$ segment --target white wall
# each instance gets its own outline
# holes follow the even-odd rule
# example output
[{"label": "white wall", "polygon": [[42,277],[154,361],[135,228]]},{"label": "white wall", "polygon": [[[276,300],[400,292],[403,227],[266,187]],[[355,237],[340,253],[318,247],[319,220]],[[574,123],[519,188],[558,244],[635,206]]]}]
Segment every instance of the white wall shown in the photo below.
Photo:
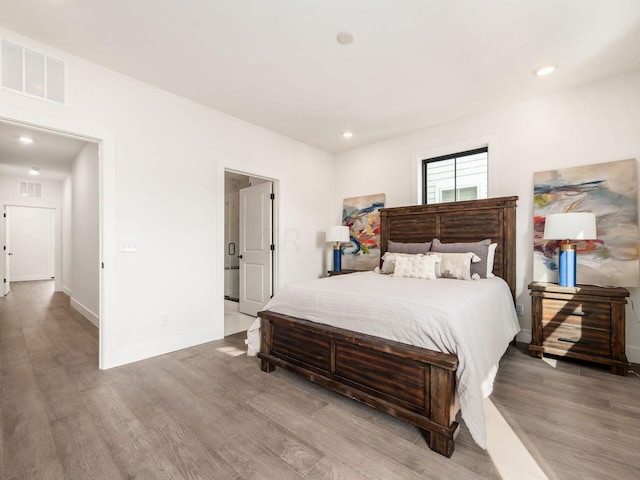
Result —
[{"label": "white wall", "polygon": [[100,263],[99,220],[99,166],[98,145],[94,143],[88,143],[73,161],[71,179],[71,304],[97,326],[99,317],[99,267]]},{"label": "white wall", "polygon": [[[60,291],[62,287],[62,281],[60,277],[62,261],[61,236],[61,218],[62,186],[62,182],[45,181],[26,176],[25,177],[9,176],[0,175],[0,201],[3,208],[6,205],[10,205],[34,207],[43,207],[55,209],[54,219],[55,225],[55,269],[56,275],[55,282],[55,290]],[[21,180],[42,183],[42,194],[41,198],[24,197],[20,195],[19,188],[19,184]],[[5,225],[3,220],[0,224],[0,239],[4,245],[5,236]],[[4,255],[0,255],[0,268],[4,278]]]},{"label": "white wall", "polygon": [[[319,235],[333,219],[333,164],[332,155],[194,103],[0,28],[0,34],[68,61],[68,106],[64,107],[36,100],[6,91],[0,91],[1,115],[22,121],[101,139],[103,260],[101,319],[101,366],[110,367],[223,337],[223,251],[224,167],[278,180],[278,237],[279,287],[297,280],[318,277],[323,273],[324,242],[319,242]],[[118,253],[119,239],[136,239],[140,250],[138,254]],[[168,315],[168,326],[161,326],[162,314]]]},{"label": "white wall", "polygon": [[62,261],[62,290],[66,295],[71,296],[72,280],[72,233],[72,178],[69,174],[62,183],[61,231]]},{"label": "white wall", "polygon": [[[490,142],[489,197],[518,195],[517,228],[517,301],[525,306],[525,316],[520,320],[525,333],[520,338],[524,341],[530,341],[530,300],[527,285],[532,279],[532,222],[533,172],[634,158],[640,160],[640,74],[636,73],[604,81],[452,122],[337,155],[335,160],[336,180],[336,196],[334,202],[334,212],[338,212],[343,198],[375,192],[386,192],[387,207],[417,203],[419,160],[423,154],[439,153]],[[627,355],[631,361],[640,362],[640,323],[632,308],[627,306]],[[631,289],[631,300],[640,306],[640,289]]]}]

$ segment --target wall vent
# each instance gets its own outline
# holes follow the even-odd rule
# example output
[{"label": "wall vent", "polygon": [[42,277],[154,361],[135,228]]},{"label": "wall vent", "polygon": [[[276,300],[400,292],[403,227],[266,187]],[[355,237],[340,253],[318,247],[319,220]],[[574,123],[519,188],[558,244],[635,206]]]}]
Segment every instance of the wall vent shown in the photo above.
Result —
[{"label": "wall vent", "polygon": [[64,61],[41,52],[33,50],[2,38],[2,60],[1,64],[2,76],[2,87],[14,91],[30,96],[62,104],[66,104],[66,65]]},{"label": "wall vent", "polygon": [[42,191],[41,184],[39,183],[24,181],[20,181],[20,195],[25,197],[40,198],[42,197]]}]

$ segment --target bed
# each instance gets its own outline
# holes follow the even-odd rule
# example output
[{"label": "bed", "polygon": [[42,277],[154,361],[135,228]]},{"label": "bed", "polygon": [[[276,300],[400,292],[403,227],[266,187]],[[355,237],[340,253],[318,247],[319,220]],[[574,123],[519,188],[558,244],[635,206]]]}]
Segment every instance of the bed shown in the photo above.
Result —
[{"label": "bed", "polygon": [[[456,385],[477,361],[462,349],[453,354],[457,346],[435,341],[433,349],[412,345],[403,338],[399,341],[364,332],[366,328],[351,329],[341,328],[340,323],[329,320],[325,323],[309,320],[315,316],[304,312],[289,315],[272,300],[265,311],[259,312],[261,370],[271,373],[276,366],[292,371],[316,383],[419,427],[425,434],[429,448],[450,458],[455,448],[455,440],[460,427],[456,419],[461,404],[463,417],[477,443],[484,447],[487,439],[483,436],[484,416],[465,417],[465,409],[473,410],[467,400],[469,388],[456,389]],[[381,209],[381,253],[385,253],[390,242],[410,243],[430,241],[437,237],[442,243],[477,242],[487,238],[496,244],[492,274],[502,279],[484,279],[466,284],[502,285],[506,291],[508,322],[517,324],[513,303],[515,295],[515,212],[517,196],[472,201]],[[375,273],[367,272],[339,276],[318,280],[331,299],[332,290],[350,288],[348,282],[373,283],[386,280],[374,280]],[[498,360],[519,328],[513,325],[506,328],[498,345]],[[341,310],[335,310],[329,305],[324,307],[325,315],[338,317]],[[390,315],[373,323],[402,320],[401,316]],[[481,373],[482,378],[492,376],[488,383],[492,384],[494,371]],[[461,331],[472,323],[462,323],[456,328]],[[484,362],[494,365],[497,370],[497,360]],[[471,399],[477,404],[476,391]],[[496,329],[487,338],[493,338]],[[445,278],[435,282],[448,282]],[[399,281],[394,286],[402,288]]]}]

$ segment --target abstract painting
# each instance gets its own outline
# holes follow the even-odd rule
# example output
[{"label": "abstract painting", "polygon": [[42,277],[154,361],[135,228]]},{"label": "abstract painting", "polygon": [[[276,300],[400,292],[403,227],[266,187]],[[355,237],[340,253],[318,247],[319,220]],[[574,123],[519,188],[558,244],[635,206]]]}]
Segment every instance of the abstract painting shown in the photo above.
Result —
[{"label": "abstract painting", "polygon": [[348,226],[350,231],[350,244],[345,247],[342,263],[343,269],[364,270],[372,270],[379,266],[380,258],[380,218],[379,209],[384,207],[385,198],[384,194],[371,195],[344,199],[342,224]]},{"label": "abstract painting", "polygon": [[636,160],[619,161],[534,173],[534,250],[533,269],[535,281],[556,282],[558,277],[557,252],[560,241],[543,240],[545,218],[549,213],[592,212],[596,214],[597,239],[577,242],[577,279],[579,284],[588,284],[627,287],[640,287],[639,235],[638,230],[637,185]]}]

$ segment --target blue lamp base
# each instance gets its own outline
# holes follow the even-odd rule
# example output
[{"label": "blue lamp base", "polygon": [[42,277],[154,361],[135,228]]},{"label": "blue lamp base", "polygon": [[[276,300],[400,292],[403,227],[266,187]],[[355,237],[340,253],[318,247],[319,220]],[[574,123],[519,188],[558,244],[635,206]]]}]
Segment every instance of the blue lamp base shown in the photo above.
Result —
[{"label": "blue lamp base", "polygon": [[336,248],[337,247],[334,247],[333,254],[333,271],[338,272],[342,271],[341,270],[341,263],[342,251],[340,247]]},{"label": "blue lamp base", "polygon": [[559,258],[559,285],[567,287],[576,287],[576,250],[575,245],[562,244],[560,247]]}]

